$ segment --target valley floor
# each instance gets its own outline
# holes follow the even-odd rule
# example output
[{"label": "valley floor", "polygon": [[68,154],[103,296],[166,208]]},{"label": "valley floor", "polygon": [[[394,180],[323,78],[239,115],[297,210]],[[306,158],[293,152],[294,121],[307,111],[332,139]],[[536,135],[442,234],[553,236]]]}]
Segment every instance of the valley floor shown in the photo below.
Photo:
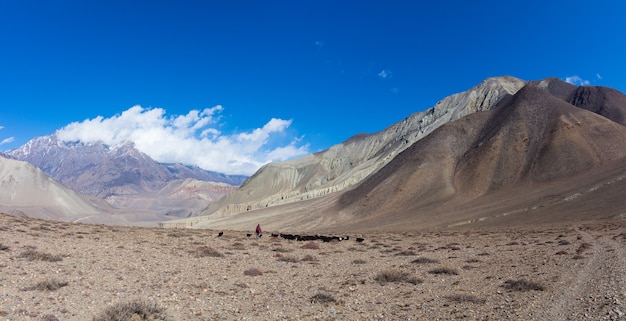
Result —
[{"label": "valley floor", "polygon": [[[616,320],[626,318],[626,220],[601,221],[565,226],[499,229],[456,229],[428,232],[351,235],[349,240],[338,242],[302,242],[270,237],[270,231],[260,239],[245,236],[247,232],[225,231],[221,238],[214,230],[167,229],[76,224],[0,215],[0,320],[107,320],[106,311],[122,313],[125,304],[134,304],[155,320],[522,320]],[[363,242],[355,242],[357,236],[365,238]]]}]

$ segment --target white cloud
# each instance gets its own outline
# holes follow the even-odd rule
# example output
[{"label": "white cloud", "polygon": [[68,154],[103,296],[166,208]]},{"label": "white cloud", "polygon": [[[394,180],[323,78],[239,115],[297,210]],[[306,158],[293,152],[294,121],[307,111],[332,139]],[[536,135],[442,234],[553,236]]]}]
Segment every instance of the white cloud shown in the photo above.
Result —
[{"label": "white cloud", "polygon": [[1,141],[0,144],[0,145],[9,144],[7,143],[12,143],[14,141],[14,137],[11,137],[7,138]]},{"label": "white cloud", "polygon": [[565,81],[568,83],[578,86],[586,86],[590,85],[590,81],[582,79],[581,77],[574,75],[576,76],[569,76],[565,78]]},{"label": "white cloud", "polygon": [[598,73],[596,75],[597,80],[602,80],[602,76]]},{"label": "white cloud", "polygon": [[392,73],[391,71],[387,69],[384,69],[378,73],[378,76],[383,79],[387,79],[392,77]]},{"label": "white cloud", "polygon": [[109,145],[116,145],[131,141],[135,143],[136,148],[160,162],[177,162],[196,165],[208,170],[229,174],[241,174],[250,175],[263,165],[272,161],[280,161],[308,154],[308,145],[301,145],[298,137],[287,137],[287,143],[275,143],[280,139],[284,140],[292,121],[273,118],[262,127],[245,132],[225,134],[219,130],[221,118],[219,114],[224,108],[220,105],[203,110],[191,110],[185,115],[168,116],[163,108],[144,108],[140,106],[134,106],[118,115],[109,118],[99,117],[69,124],[57,132],[59,139],[66,141],[94,142],[99,140]]},{"label": "white cloud", "polygon": [[[0,146],[6,144],[10,143],[14,141],[14,137],[8,137],[10,138],[6,138],[1,141],[0,142]],[[4,126],[0,125],[0,130],[4,129]]]}]

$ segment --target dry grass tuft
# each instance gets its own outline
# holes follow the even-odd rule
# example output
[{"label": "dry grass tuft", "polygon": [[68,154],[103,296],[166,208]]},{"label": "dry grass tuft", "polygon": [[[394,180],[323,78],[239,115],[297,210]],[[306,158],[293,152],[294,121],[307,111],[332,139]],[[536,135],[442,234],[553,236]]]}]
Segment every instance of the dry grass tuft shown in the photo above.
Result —
[{"label": "dry grass tuft", "polygon": [[582,243],[578,248],[576,251],[576,254],[580,254],[579,255],[583,253],[587,250],[591,248],[591,244],[587,243]]},{"label": "dry grass tuft", "polygon": [[249,276],[259,276],[263,275],[263,272],[257,268],[251,268],[244,271],[244,275]]},{"label": "dry grass tuft", "polygon": [[295,263],[299,262],[299,259],[297,257],[291,256],[282,256],[278,258],[278,261],[284,262]]},{"label": "dry grass tuft", "polygon": [[206,246],[200,246],[195,249],[194,253],[196,257],[222,257],[225,255],[213,248]]},{"label": "dry grass tuft", "polygon": [[294,250],[290,249],[281,247],[275,247],[277,248],[273,248],[272,251],[282,253],[292,252]]},{"label": "dry grass tuft", "polygon": [[38,283],[32,286],[21,289],[24,291],[35,291],[33,290],[42,291],[55,291],[59,289],[68,285],[68,282],[63,281],[59,281],[52,279],[46,279],[46,280],[38,282]]},{"label": "dry grass tuft", "polygon": [[458,271],[456,269],[448,267],[441,267],[433,269],[427,272],[438,275],[442,274],[447,275],[458,275]]},{"label": "dry grass tuft", "polygon": [[40,252],[33,249],[28,249],[18,257],[25,258],[32,261],[37,260],[41,261],[54,262],[62,261],[62,256],[60,255],[54,255],[47,253]]},{"label": "dry grass tuft", "polygon": [[313,249],[315,250],[320,249],[320,245],[314,242],[309,242],[300,247],[303,249]]},{"label": "dry grass tuft", "polygon": [[336,299],[332,295],[325,293],[318,293],[316,294],[310,298],[311,303],[332,303],[336,302]]},{"label": "dry grass tuft", "polygon": [[367,263],[367,261],[360,259],[356,259],[352,261],[352,264],[363,264]]},{"label": "dry grass tuft", "polygon": [[169,320],[169,317],[165,314],[164,310],[155,303],[146,301],[136,301],[116,304],[106,309],[99,315],[93,318],[92,321],[117,321],[140,320],[163,321]]},{"label": "dry grass tuft", "polygon": [[524,280],[507,280],[502,286],[510,290],[524,292],[533,290],[536,291],[543,291],[546,289],[545,288],[542,284],[535,282]]},{"label": "dry grass tuft", "polygon": [[389,283],[404,283],[419,284],[424,281],[416,277],[410,275],[406,272],[398,270],[386,270],[377,274],[373,279],[378,282],[382,285]]},{"label": "dry grass tuft", "polygon": [[485,299],[479,298],[474,295],[468,294],[453,294],[455,295],[451,295],[445,296],[446,299],[452,302],[463,303],[467,302],[470,303],[479,304],[483,304],[487,301]]},{"label": "dry grass tuft", "polygon": [[310,255],[306,255],[300,260],[303,261],[316,261],[318,260],[314,257]]},{"label": "dry grass tuft", "polygon": [[436,263],[440,263],[437,260],[424,257],[420,257],[412,261],[411,262],[411,263],[420,264],[425,264]]}]

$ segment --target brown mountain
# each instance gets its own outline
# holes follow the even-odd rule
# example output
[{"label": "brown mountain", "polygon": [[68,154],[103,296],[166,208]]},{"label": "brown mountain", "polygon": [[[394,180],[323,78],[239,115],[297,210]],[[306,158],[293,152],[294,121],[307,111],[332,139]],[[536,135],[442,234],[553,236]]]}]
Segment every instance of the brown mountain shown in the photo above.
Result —
[{"label": "brown mountain", "polygon": [[[472,224],[530,224],[626,216],[626,204],[622,199],[626,184],[626,128],[623,124],[626,97],[613,89],[599,87],[578,87],[553,79],[528,83],[513,95],[503,95],[492,110],[486,108],[442,125],[423,138],[417,140],[395,156],[391,154],[381,155],[391,160],[350,188],[277,206],[255,208],[238,215],[225,215],[228,211],[216,211],[207,216],[195,219],[196,226],[246,229],[261,222],[269,230],[410,230]],[[243,186],[272,186],[276,181],[262,180],[260,171]],[[292,166],[289,176],[302,175],[314,180],[316,171],[298,171],[301,167]],[[349,141],[334,149],[345,151],[355,141]],[[257,189],[251,189],[246,191],[252,204]],[[279,164],[272,166],[275,176],[282,172]],[[314,154],[305,158],[309,164],[315,164]]]}]

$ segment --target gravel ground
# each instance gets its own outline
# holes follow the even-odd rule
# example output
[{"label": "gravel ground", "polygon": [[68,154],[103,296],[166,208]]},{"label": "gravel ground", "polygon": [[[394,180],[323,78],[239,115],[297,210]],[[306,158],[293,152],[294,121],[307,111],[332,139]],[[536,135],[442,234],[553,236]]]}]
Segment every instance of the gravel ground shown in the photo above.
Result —
[{"label": "gravel ground", "polygon": [[[351,235],[349,240],[340,242],[292,241],[266,235],[259,239],[240,231],[225,231],[223,236],[212,230],[167,229],[76,224],[0,215],[0,320],[116,320],[106,314],[113,311],[121,314],[130,306],[145,313],[145,320],[504,320],[626,320],[626,220],[596,222],[577,225],[502,229],[465,229],[412,233],[380,233],[368,235]],[[137,315],[121,318],[125,320],[143,320]],[[356,242],[356,237],[363,237],[366,241]]]}]

